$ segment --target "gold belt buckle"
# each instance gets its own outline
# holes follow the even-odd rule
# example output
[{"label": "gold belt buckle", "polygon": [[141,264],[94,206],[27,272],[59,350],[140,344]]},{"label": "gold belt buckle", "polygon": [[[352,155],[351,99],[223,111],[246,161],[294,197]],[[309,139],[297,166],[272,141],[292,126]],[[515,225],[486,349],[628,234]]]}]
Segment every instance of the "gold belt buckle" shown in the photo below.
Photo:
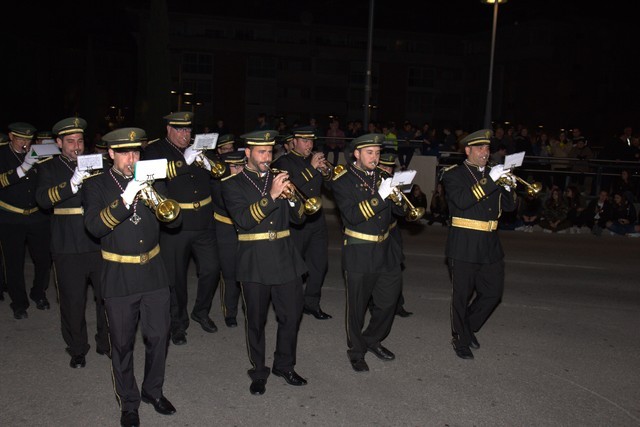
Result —
[{"label": "gold belt buckle", "polygon": [[27,215],[29,215],[29,211],[28,209],[24,209],[22,213],[22,214],[26,216]]},{"label": "gold belt buckle", "polygon": [[384,239],[384,235],[378,235],[377,238],[377,242],[379,243],[383,241]]},{"label": "gold belt buckle", "polygon": [[200,201],[195,201],[194,203],[193,201],[193,206],[194,210],[198,210],[199,209],[201,205],[200,206]]},{"label": "gold belt buckle", "polygon": [[140,254],[140,264],[142,265],[146,264],[149,260],[149,253],[142,253],[144,254]]},{"label": "gold belt buckle", "polygon": [[276,240],[277,236],[277,231],[270,230],[269,232],[268,230],[268,240],[271,241]]}]

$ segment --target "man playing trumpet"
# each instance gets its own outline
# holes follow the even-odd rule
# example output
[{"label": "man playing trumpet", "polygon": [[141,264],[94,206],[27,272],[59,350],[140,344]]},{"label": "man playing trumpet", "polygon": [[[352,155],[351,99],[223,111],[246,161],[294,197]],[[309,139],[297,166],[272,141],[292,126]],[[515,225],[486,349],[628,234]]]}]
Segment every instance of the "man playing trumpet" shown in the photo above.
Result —
[{"label": "man playing trumpet", "polygon": [[[332,316],[324,312],[320,307],[321,291],[328,268],[328,236],[327,225],[323,209],[320,207],[316,213],[309,215],[303,224],[291,226],[292,239],[302,256],[307,266],[308,270],[305,280],[306,281],[303,312],[321,320],[330,319]],[[307,199],[313,198],[320,203],[322,199],[322,187],[330,184],[332,168],[325,158],[323,153],[312,151],[314,142],[316,138],[314,126],[306,126],[293,129],[292,150],[274,161],[273,167],[288,171],[290,180]]]},{"label": "man playing trumpet", "polygon": [[71,357],[70,365],[73,369],[85,367],[85,356],[90,348],[85,315],[87,294],[87,281],[90,280],[95,299],[97,331],[95,337],[97,354],[110,355],[110,348],[102,294],[101,276],[102,262],[99,239],[89,234],[84,225],[82,201],[82,186],[85,179],[91,174],[87,171],[79,171],[77,162],[78,156],[83,154],[85,148],[84,133],[88,124],[83,118],[71,117],[59,121],[52,128],[61,154],[39,163],[38,186],[36,192],[36,200],[42,209],[53,209],[53,216],[51,224],[51,251],[59,300],[62,336],[67,346],[67,351]]},{"label": "man playing trumpet", "polygon": [[[290,237],[290,224],[301,224],[306,218],[302,200],[297,197],[290,201],[292,190],[287,172],[275,174],[270,169],[277,130],[262,130],[240,136],[246,141],[245,155],[247,160],[244,170],[222,182],[222,192],[225,205],[238,233],[236,280],[240,282],[243,298],[246,304],[245,317],[248,351],[252,367],[248,372],[251,379],[250,394],[259,395],[264,393],[267,380],[270,373],[283,378],[289,385],[302,386],[308,382],[295,371],[298,331],[303,305],[302,277],[307,271],[304,261]],[[271,302],[278,319],[277,341],[272,370],[265,365],[265,325]]]},{"label": "man playing trumpet", "polygon": [[[100,239],[103,264],[102,276],[104,302],[108,321],[112,355],[112,376],[117,399],[121,410],[121,426],[139,426],[138,408],[141,400],[152,405],[157,412],[164,415],[170,415],[177,412],[170,401],[163,396],[163,388],[170,321],[170,280],[160,253],[160,227],[158,219],[152,209],[144,204],[143,193],[149,189],[150,183],[133,179],[135,164],[140,160],[141,140],[146,136],[144,130],[137,128],[123,128],[112,131],[103,137],[109,147],[109,155],[113,161],[113,167],[104,173],[86,181],[83,186],[84,223],[90,233]],[[139,322],[145,348],[144,379],[139,390],[134,374],[133,352]],[[166,226],[177,227],[181,224],[181,214]],[[164,192],[164,181],[155,183]]]},{"label": "man playing trumpet", "polygon": [[[442,179],[446,191],[451,221],[446,248],[446,254],[453,288],[451,304],[451,317],[452,345],[457,356],[463,359],[473,359],[471,348],[478,349],[480,345],[475,335],[480,329],[501,300],[504,284],[504,254],[497,233],[498,221],[501,211],[513,211],[516,206],[516,184],[501,164],[490,168],[487,165],[490,153],[490,142],[493,132],[487,128],[470,134],[460,141],[466,153],[466,159],[462,165],[450,167],[443,172]],[[513,183],[512,186],[498,184],[501,182]]]},{"label": "man playing trumpet", "polygon": [[[3,257],[8,291],[15,320],[28,318],[29,298],[36,303],[36,307],[41,310],[50,309],[50,304],[46,296],[46,292],[50,279],[51,262],[50,251],[50,216],[38,207],[35,196],[38,170],[36,157],[32,156],[30,152],[36,129],[33,125],[23,122],[9,124],[9,143],[0,146],[0,247]],[[34,281],[27,297],[24,273],[26,251],[27,247],[34,263]]]},{"label": "man playing trumpet", "polygon": [[[390,227],[395,221],[395,216],[404,216],[406,204],[399,205],[389,199],[392,192],[391,178],[381,179],[378,166],[382,144],[385,138],[383,134],[364,134],[350,142],[355,162],[347,166],[342,173],[333,178],[332,188],[344,227],[344,245],[342,251],[342,265],[346,285],[347,323],[346,328],[349,360],[356,373],[370,370],[364,358],[368,350],[383,361],[392,361],[396,356],[382,345],[392,327],[402,283],[401,271],[402,249],[398,240],[390,236]],[[365,314],[371,298],[372,305],[370,322],[365,329],[364,324]]]}]

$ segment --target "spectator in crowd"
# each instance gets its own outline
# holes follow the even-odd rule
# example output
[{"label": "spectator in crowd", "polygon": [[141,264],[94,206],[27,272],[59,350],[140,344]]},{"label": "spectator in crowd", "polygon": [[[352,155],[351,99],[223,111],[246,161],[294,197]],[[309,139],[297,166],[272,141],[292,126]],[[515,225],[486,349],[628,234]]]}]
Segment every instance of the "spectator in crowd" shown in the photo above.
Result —
[{"label": "spectator in crowd", "polygon": [[[329,128],[326,133],[326,137],[323,150],[324,155],[326,160],[330,162],[334,167],[339,163],[339,154],[345,149],[345,132],[340,127],[340,123],[338,119],[334,117],[329,124]],[[329,160],[329,154],[332,153],[332,160]]]},{"label": "spectator in crowd", "polygon": [[501,146],[504,146],[506,152],[506,144],[504,139],[505,137],[505,131],[503,127],[497,126],[495,130],[494,135],[491,139],[490,150],[492,154],[499,150]]},{"label": "spectator in crowd", "polygon": [[533,232],[533,227],[538,224],[542,210],[542,202],[537,194],[528,192],[525,197],[520,200],[518,215],[521,225],[515,230],[527,232]]},{"label": "spectator in crowd", "polygon": [[451,127],[448,126],[443,128],[444,139],[442,143],[441,151],[448,152],[458,152],[458,144],[457,140],[456,135],[452,132]]},{"label": "spectator in crowd", "polygon": [[406,170],[413,156],[415,149],[411,142],[415,139],[416,131],[410,121],[406,120],[403,124],[402,129],[399,130],[397,134],[398,146],[398,159],[401,170]]},{"label": "spectator in crowd", "polygon": [[[421,136],[422,141],[421,150],[421,155],[440,157],[440,142],[438,138],[436,128],[428,128],[425,132],[423,126],[423,132]],[[430,125],[426,124],[424,125],[428,127]]]},{"label": "spectator in crowd", "polygon": [[627,200],[623,194],[615,193],[613,200],[613,208],[612,219],[606,222],[606,228],[613,234],[625,235],[626,234],[635,232],[635,226],[637,219],[637,213],[634,205]]},{"label": "spectator in crowd", "polygon": [[[434,222],[438,222],[443,226],[449,226],[449,213],[444,186],[439,180],[432,194],[429,206],[428,225],[432,225]],[[411,192],[412,196],[417,198],[415,195],[416,190],[423,194],[419,186],[415,185]],[[417,207],[419,205],[413,204]],[[409,199],[413,202],[413,199]]]},{"label": "spectator in crowd", "polygon": [[515,147],[515,152],[525,152],[525,155],[533,155],[531,137],[530,138],[528,127],[522,126],[518,134],[514,137]]},{"label": "spectator in crowd", "polygon": [[492,163],[497,164],[502,164],[504,163],[507,152],[507,148],[502,142],[498,147],[495,152],[494,152],[490,155]]},{"label": "spectator in crowd", "polygon": [[397,136],[395,128],[395,124],[392,122],[388,122],[382,125],[382,132],[385,136],[383,147],[383,152],[388,152],[397,153],[398,149],[398,143]]},{"label": "spectator in crowd", "polygon": [[571,225],[570,221],[567,219],[568,209],[560,189],[554,187],[544,204],[542,217],[539,223],[544,232],[550,233],[565,232]]},{"label": "spectator in crowd", "polygon": [[229,133],[228,129],[223,119],[219,118],[216,122],[215,126],[211,129],[211,132],[216,133],[217,133],[221,136]]},{"label": "spectator in crowd", "polygon": [[589,160],[593,158],[593,152],[587,144],[587,141],[582,137],[577,137],[574,141],[574,145],[569,152],[568,157],[574,159],[578,159],[573,161],[571,169],[574,173],[578,173],[578,176],[574,178],[578,186],[583,187],[586,181],[586,174],[590,172]]},{"label": "spectator in crowd", "polygon": [[551,169],[553,171],[552,176],[552,185],[557,186],[562,189],[565,187],[569,176],[568,173],[570,166],[570,162],[568,159],[570,151],[572,147],[570,142],[566,139],[566,133],[563,131],[559,133],[558,138],[552,136],[550,139]]},{"label": "spectator in crowd", "polygon": [[577,186],[573,185],[569,185],[565,190],[565,200],[568,208],[567,217],[571,224],[570,233],[578,233],[583,223],[582,218],[583,218],[582,213],[585,208],[584,202],[581,194]]},{"label": "spectator in crowd", "polygon": [[607,222],[613,218],[613,207],[611,202],[609,199],[609,193],[605,190],[600,190],[598,198],[591,200],[588,204],[586,208],[582,213],[582,224],[590,229],[592,233],[597,236],[601,235],[603,229],[607,227]]},{"label": "spectator in crowd", "polygon": [[265,130],[270,128],[270,126],[268,122],[267,121],[267,117],[266,113],[259,113],[256,118],[256,124],[254,128],[254,130]]},{"label": "spectator in crowd", "polygon": [[626,168],[620,171],[620,175],[615,178],[613,186],[613,194],[622,194],[629,202],[634,203],[637,189],[636,185],[631,179],[629,172]]}]

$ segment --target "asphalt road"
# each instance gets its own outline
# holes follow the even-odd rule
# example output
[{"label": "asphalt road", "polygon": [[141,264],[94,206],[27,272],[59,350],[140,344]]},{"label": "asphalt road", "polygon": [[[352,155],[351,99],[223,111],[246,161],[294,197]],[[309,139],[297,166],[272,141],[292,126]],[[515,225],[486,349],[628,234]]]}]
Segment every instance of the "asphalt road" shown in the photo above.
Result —
[{"label": "asphalt road", "polygon": [[[354,373],[347,359],[344,323],[344,291],[340,268],[340,223],[330,214],[330,267],[323,291],[322,309],[335,317],[322,322],[305,315],[300,328],[296,370],[310,382],[306,387],[294,387],[271,375],[265,396],[254,396],[249,393],[248,362],[242,319],[239,328],[225,328],[218,304],[211,311],[220,331],[209,335],[196,324],[189,327],[187,346],[170,346],[164,392],[178,410],[173,416],[162,416],[143,403],[139,411],[143,426],[620,426],[640,426],[640,239],[615,236],[569,235],[499,231],[506,251],[507,279],[503,301],[477,336],[481,344],[472,361],[457,359],[450,344],[449,308],[450,286],[443,256],[446,228],[439,226],[417,226],[403,229],[406,263],[404,275],[406,307],[414,316],[397,319],[384,345],[396,353],[395,361],[383,362],[368,354],[370,373]],[[28,320],[14,320],[7,300],[0,302],[0,426],[119,426],[119,411],[111,385],[110,360],[91,349],[84,369],[71,369],[60,332],[58,307],[53,284],[48,293],[53,309],[43,312],[30,307]],[[144,351],[139,339],[135,356],[138,384],[142,383]],[[267,325],[267,350],[273,352],[276,323],[272,312]],[[95,328],[93,307],[88,306],[87,313],[91,336]],[[195,288],[195,271],[190,272],[190,284]]]}]

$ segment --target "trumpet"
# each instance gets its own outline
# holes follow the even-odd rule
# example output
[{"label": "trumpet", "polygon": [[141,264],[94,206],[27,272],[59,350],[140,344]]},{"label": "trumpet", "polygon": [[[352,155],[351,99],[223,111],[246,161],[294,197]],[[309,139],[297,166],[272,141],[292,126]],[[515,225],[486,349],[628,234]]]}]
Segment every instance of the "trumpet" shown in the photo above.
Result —
[{"label": "trumpet", "polygon": [[[226,167],[224,163],[219,161],[213,160],[203,154],[203,158],[208,162],[211,168],[211,174],[216,178],[221,178],[224,174],[226,170]],[[195,161],[200,167],[204,167],[204,161],[198,157]]]},{"label": "trumpet", "polygon": [[156,218],[162,222],[170,222],[176,219],[179,214],[181,209],[178,203],[174,200],[164,197],[155,190],[152,185],[152,181],[148,181],[149,185],[140,191],[140,197],[151,210],[155,212]]},{"label": "trumpet", "polygon": [[[319,165],[316,169],[325,177],[327,177],[332,174],[332,172],[333,166],[328,162],[326,158],[323,157],[321,160],[321,165]],[[318,153],[319,152],[311,152],[311,156],[312,156]]]},{"label": "trumpet", "polygon": [[416,207],[411,203],[406,195],[402,195],[398,187],[393,187],[392,192],[389,196],[394,203],[399,206],[403,205],[402,204],[402,199],[404,199],[409,209],[405,217],[406,220],[411,222],[416,221],[423,217],[427,211],[422,207]]},{"label": "trumpet", "polygon": [[[310,215],[314,214],[319,211],[322,206],[321,200],[315,197],[305,198],[304,196],[291,181],[287,181],[287,186],[283,193],[283,197],[295,203],[300,200],[303,202],[305,214]],[[278,169],[270,168],[270,172],[276,175],[287,171]]]},{"label": "trumpet", "polygon": [[[179,214],[181,209],[177,201],[165,197],[158,193],[152,186],[154,180],[150,180],[146,182],[148,185],[140,190],[140,197],[151,210],[155,213],[156,217],[159,221],[168,223],[176,219]],[[127,165],[129,171],[133,172],[131,165]]]},{"label": "trumpet", "polygon": [[[524,185],[527,189],[528,195],[533,196],[538,194],[542,189],[542,184],[539,182],[529,183],[512,172],[510,171],[505,171],[505,176],[501,176],[496,182],[496,184],[506,187],[507,186],[512,186],[517,185],[517,181],[518,182]],[[490,168],[496,165],[494,164],[489,164]]]}]

